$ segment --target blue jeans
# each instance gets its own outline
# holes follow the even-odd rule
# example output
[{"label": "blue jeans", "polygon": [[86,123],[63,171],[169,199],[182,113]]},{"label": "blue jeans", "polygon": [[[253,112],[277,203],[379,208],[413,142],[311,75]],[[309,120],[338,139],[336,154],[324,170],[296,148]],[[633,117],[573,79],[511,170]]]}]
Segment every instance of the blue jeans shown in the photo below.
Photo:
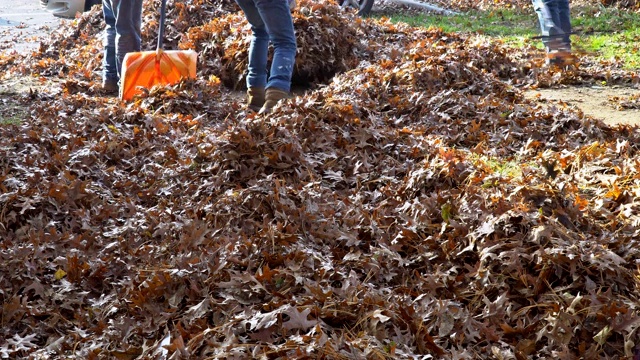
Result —
[{"label": "blue jeans", "polygon": [[[291,85],[291,79],[295,62],[296,48],[296,39],[288,0],[235,0],[243,11],[251,27],[253,34],[249,50],[249,59],[247,79],[247,87],[256,87],[275,88],[289,92]],[[273,44],[274,50],[273,59],[267,79],[267,62],[269,41]]]},{"label": "blue jeans", "polygon": [[570,39],[571,27],[569,3],[568,0],[532,0],[534,8],[538,16],[539,21],[544,43],[548,50],[554,50],[554,44],[561,43],[565,48],[570,49],[571,45]]},{"label": "blue jeans", "polygon": [[140,51],[141,47],[142,0],[102,0],[103,6],[103,12],[106,24],[104,40],[103,80],[120,80],[123,60],[127,53]]}]

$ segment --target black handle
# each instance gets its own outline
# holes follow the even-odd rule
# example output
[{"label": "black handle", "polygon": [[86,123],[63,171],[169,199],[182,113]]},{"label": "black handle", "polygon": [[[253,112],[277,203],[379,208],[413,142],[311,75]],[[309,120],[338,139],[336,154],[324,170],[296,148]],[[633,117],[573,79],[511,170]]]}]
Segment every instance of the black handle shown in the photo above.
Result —
[{"label": "black handle", "polygon": [[161,5],[161,7],[159,29],[157,48],[158,50],[162,50],[163,48],[164,26],[165,24],[166,10],[166,0],[162,0]]}]

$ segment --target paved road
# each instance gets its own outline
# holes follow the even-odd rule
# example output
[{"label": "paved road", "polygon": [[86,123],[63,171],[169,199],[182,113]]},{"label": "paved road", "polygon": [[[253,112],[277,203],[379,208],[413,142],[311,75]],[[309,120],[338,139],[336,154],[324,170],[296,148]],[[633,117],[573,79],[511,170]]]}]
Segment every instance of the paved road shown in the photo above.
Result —
[{"label": "paved road", "polygon": [[62,21],[70,21],[58,19],[41,7],[39,0],[0,0],[0,52],[8,52],[15,51],[23,53],[36,49],[39,45],[40,39],[46,37],[59,26]]}]

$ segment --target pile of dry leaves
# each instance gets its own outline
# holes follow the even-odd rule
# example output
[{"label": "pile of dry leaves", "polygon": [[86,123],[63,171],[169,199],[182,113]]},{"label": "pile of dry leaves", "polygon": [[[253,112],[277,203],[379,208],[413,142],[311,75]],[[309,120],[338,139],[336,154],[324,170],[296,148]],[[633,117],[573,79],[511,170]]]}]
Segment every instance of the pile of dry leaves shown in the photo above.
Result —
[{"label": "pile of dry leaves", "polygon": [[639,130],[627,127],[612,128],[563,107],[542,107],[526,100],[514,84],[539,81],[575,81],[595,78],[587,70],[541,75],[489,40],[354,18],[333,5],[302,0],[294,15],[301,45],[296,75],[300,81],[325,82],[282,105],[269,116],[248,115],[229,87],[238,85],[246,58],[247,26],[234,12],[170,36],[200,52],[199,79],[152,90],[129,104],[99,95],[94,63],[75,58],[99,60],[100,46],[94,34],[75,45],[56,46],[58,57],[49,57],[51,46],[25,58],[4,59],[2,73],[46,74],[61,81],[61,87],[29,95],[30,117],[20,124],[0,127],[0,352],[1,358],[115,359],[419,359],[629,358],[639,354],[640,177]]},{"label": "pile of dry leaves", "polygon": [[640,109],[640,95],[632,95],[628,96],[619,97],[615,96],[610,98],[609,101],[616,105],[617,109]]},{"label": "pile of dry leaves", "polygon": [[619,8],[635,10],[640,10],[640,2],[635,0],[601,0],[600,3],[605,6],[615,6]]}]

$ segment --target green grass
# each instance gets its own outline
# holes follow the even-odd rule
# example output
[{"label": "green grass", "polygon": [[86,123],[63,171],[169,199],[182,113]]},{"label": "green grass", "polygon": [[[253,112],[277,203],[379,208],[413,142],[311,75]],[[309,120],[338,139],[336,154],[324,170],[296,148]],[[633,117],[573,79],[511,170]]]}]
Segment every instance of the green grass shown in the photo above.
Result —
[{"label": "green grass", "polygon": [[1,117],[0,115],[0,126],[16,125],[20,125],[21,124],[21,120],[20,118],[16,116],[8,117]]},{"label": "green grass", "polygon": [[20,105],[18,102],[12,99],[12,93],[0,91],[0,98],[4,97],[4,101],[0,102],[0,126],[20,125],[27,113],[25,107]]},{"label": "green grass", "polygon": [[[572,24],[575,32],[580,33],[572,36],[574,47],[594,56],[598,59],[605,60],[616,58],[624,62],[624,66],[631,69],[640,68],[640,13],[629,12],[611,8],[606,8],[599,6],[572,8]],[[521,48],[530,44],[542,49],[542,41],[530,39],[539,34],[537,17],[532,7],[527,9],[505,9],[486,11],[472,11],[453,16],[433,15],[407,15],[399,14],[387,15],[394,22],[404,22],[417,27],[434,27],[441,28],[447,32],[454,32],[470,34],[479,34],[502,40],[510,47]]]},{"label": "green grass", "polygon": [[391,21],[396,22],[404,22],[410,25],[418,27],[434,27],[441,28],[447,32],[454,32],[482,34],[494,37],[500,37],[529,36],[536,31],[537,21],[533,12],[528,13],[511,10],[502,10],[498,11],[489,11],[485,12],[473,11],[457,15],[448,16],[436,15],[427,15],[423,14],[413,15],[395,14],[390,16]]},{"label": "green grass", "polygon": [[499,175],[500,177],[515,178],[522,176],[522,161],[518,158],[507,160],[505,160],[487,156],[474,154],[470,154],[469,159],[475,164],[483,167],[487,170],[493,173],[493,175]]}]

